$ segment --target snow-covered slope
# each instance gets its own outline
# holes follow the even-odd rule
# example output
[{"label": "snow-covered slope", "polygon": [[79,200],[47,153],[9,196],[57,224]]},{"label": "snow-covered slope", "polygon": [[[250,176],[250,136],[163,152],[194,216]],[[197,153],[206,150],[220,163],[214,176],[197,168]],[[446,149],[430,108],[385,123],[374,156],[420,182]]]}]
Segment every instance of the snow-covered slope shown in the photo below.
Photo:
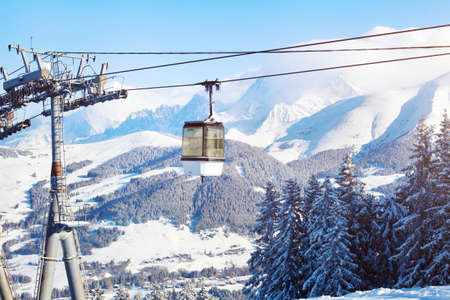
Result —
[{"label": "snow-covered slope", "polygon": [[[51,147],[47,144],[32,144],[32,141],[28,140],[22,144],[19,149],[26,151],[16,157],[0,158],[0,169],[4,171],[0,173],[2,201],[0,213],[6,220],[13,221],[17,221],[23,218],[25,213],[29,212],[29,199],[26,191],[31,188],[32,185],[41,180],[48,180],[49,178],[51,163]],[[93,167],[100,164],[111,158],[140,146],[173,147],[177,147],[181,146],[181,140],[177,137],[171,135],[155,132],[143,131],[117,138],[96,143],[84,144],[71,144],[65,146],[65,150],[66,164],[86,160],[93,160]],[[80,174],[76,172],[72,174],[68,174],[67,178],[69,183],[75,180]]]},{"label": "snow-covered slope", "polygon": [[283,161],[288,161],[315,154],[324,150],[354,147],[358,149],[365,144],[364,151],[374,150],[400,140],[412,132],[421,117],[425,117],[428,124],[437,128],[442,118],[444,110],[450,110],[450,72],[427,83],[419,89],[412,88],[379,92],[375,94],[342,100],[325,108],[312,116],[304,118],[289,127],[286,135],[274,142],[267,150],[270,154]]},{"label": "snow-covered slope", "polygon": [[425,117],[427,125],[438,128],[445,110],[450,111],[450,73],[447,73],[425,84],[414,97],[408,100],[401,108],[401,110],[393,122],[391,122],[382,135],[378,136],[373,142],[367,145],[367,150],[376,148],[380,148],[406,136],[414,129],[421,117]]},{"label": "snow-covered slope", "polygon": [[291,151],[293,148],[297,148],[300,156],[309,156],[325,150],[351,147],[355,145],[360,146],[372,141],[382,135],[386,129],[396,118],[403,104],[414,95],[415,89],[404,89],[406,90],[394,91],[367,96],[363,96],[342,100],[325,108],[319,112],[309,117],[304,118],[294,124],[287,129],[287,134],[273,143],[271,147],[267,151],[281,158],[285,152]]},{"label": "snow-covered slope", "polygon": [[[192,233],[186,225],[176,227],[167,220],[162,219],[158,221],[150,221],[144,224],[132,224],[124,228],[125,234],[106,248],[94,249],[93,254],[85,257],[86,261],[97,261],[106,263],[112,260],[121,261],[131,260],[129,267],[132,272],[136,272],[148,266],[159,266],[166,267],[170,272],[182,269],[190,271],[213,267],[220,269],[233,265],[244,266],[250,257],[250,253],[253,249],[252,243],[246,238],[233,233],[226,232],[225,228],[203,231],[199,233]],[[241,249],[233,255],[223,255],[232,248]],[[176,258],[182,255],[189,255],[191,259],[181,260]],[[148,239],[142,237],[149,237]]]}]

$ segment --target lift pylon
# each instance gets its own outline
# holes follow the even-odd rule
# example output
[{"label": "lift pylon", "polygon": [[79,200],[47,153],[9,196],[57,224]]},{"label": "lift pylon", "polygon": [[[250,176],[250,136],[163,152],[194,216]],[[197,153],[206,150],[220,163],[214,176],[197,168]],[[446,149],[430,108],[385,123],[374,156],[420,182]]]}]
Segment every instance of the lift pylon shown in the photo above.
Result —
[{"label": "lift pylon", "polygon": [[52,150],[51,185],[50,196],[51,200],[45,240],[45,248],[42,259],[43,260],[41,276],[39,281],[38,294],[38,299],[51,299],[51,294],[53,287],[55,269],[55,265],[58,260],[57,255],[59,248],[62,246],[63,258],[72,299],[79,300],[85,299],[84,289],[80,269],[80,255],[77,251],[75,240],[74,229],[71,225],[74,220],[66,189],[62,155],[63,151],[62,128],[62,111],[61,111],[63,96],[55,96],[51,100]]},{"label": "lift pylon", "polygon": [[[84,63],[93,58],[88,56],[79,57],[67,56],[73,59],[76,58],[82,60],[75,78],[67,68],[60,71],[61,63],[60,59],[66,57],[63,53],[44,52],[51,57],[51,70],[46,70],[39,55],[44,53],[33,50],[27,50],[19,46],[9,46],[9,50],[16,49],[22,56],[26,73],[16,78],[9,78],[5,69],[1,70],[6,81],[2,85],[7,94],[0,95],[0,140],[20,130],[30,126],[30,120],[16,123],[9,117],[13,111],[27,105],[31,102],[35,103],[44,102],[47,98],[51,99],[51,110],[44,110],[41,114],[45,116],[51,116],[52,152],[50,203],[42,255],[38,269],[35,297],[40,300],[51,300],[56,265],[60,260],[64,262],[71,298],[75,300],[83,300],[87,298],[81,274],[81,254],[79,250],[73,213],[67,192],[64,170],[63,112],[103,102],[127,97],[127,90],[121,90],[105,92],[104,87],[107,78],[103,74],[106,70],[108,64],[103,64],[100,74],[87,77],[94,77],[87,80],[82,75]],[[32,53],[38,65],[38,70],[32,71],[26,57],[25,53]],[[78,93],[82,93],[81,97],[77,99],[71,99]],[[63,254],[62,260],[57,257],[61,249]],[[9,290],[0,285],[1,292]]]}]

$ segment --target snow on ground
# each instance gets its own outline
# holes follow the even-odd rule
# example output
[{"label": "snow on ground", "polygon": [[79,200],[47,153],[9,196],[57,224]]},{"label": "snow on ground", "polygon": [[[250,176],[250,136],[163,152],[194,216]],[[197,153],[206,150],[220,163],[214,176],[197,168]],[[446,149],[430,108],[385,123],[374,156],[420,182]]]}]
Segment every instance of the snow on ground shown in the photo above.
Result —
[{"label": "snow on ground", "polygon": [[23,255],[19,256],[15,256],[8,260],[8,267],[12,274],[16,274],[27,275],[32,279],[31,283],[27,284],[23,284],[19,287],[21,292],[27,292],[33,294],[34,292],[34,286],[36,275],[38,259],[38,255]]},{"label": "snow on ground", "polygon": [[22,219],[29,210],[28,196],[26,192],[29,188],[38,181],[44,179],[49,179],[50,169],[50,158],[47,151],[47,153],[41,150],[35,150],[32,155],[20,155],[16,158],[11,157],[6,159],[0,158],[0,182],[0,192],[2,199],[0,209],[0,215],[8,221],[17,222]]},{"label": "snow on ground", "polygon": [[268,154],[280,161],[286,163],[299,159],[307,157],[301,154],[306,152],[311,142],[307,141],[294,139],[288,142],[280,143],[276,142],[271,145],[267,150]]},{"label": "snow on ground", "polygon": [[261,187],[255,187],[252,189],[256,192],[262,193],[265,194],[265,189]]},{"label": "snow on ground", "polygon": [[[381,288],[368,291],[351,293],[341,297],[333,297],[327,296],[307,298],[313,300],[319,300],[332,299],[336,300],[340,299],[345,300],[386,300],[390,299],[395,300],[409,300],[413,299],[422,300],[446,300],[450,299],[450,286],[431,286],[429,287],[397,290],[393,289]],[[150,290],[140,289],[133,289],[129,291],[130,296],[140,295],[142,296],[151,292]],[[232,286],[226,285],[218,288],[232,290],[239,289],[243,285],[237,284]],[[105,299],[114,299],[114,292],[108,292],[103,295]]]},{"label": "snow on ground", "polygon": [[222,228],[195,233],[191,232],[187,226],[175,226],[165,219],[157,221],[152,221],[142,224],[133,224],[120,228],[126,232],[107,248],[93,249],[91,255],[84,257],[85,261],[99,261],[105,263],[113,260],[117,262],[131,260],[130,271],[136,272],[145,267],[152,266],[160,266],[165,267],[170,271],[176,271],[181,268],[190,271],[211,267],[219,269],[229,266],[245,266],[253,247],[248,239],[237,234],[228,232]]},{"label": "snow on ground", "polygon": [[236,165],[236,170],[240,176],[245,177],[246,175],[244,168],[243,169],[242,165],[238,164],[240,165]]},{"label": "snow on ground", "polygon": [[392,183],[398,179],[404,176],[404,174],[394,174],[390,175],[370,175],[365,177],[361,177],[359,178],[365,185],[366,191],[370,191],[380,186],[386,185]]},{"label": "snow on ground", "polygon": [[401,300],[405,299],[438,300],[446,300],[450,299],[450,286],[430,286],[430,287],[407,289],[403,289],[397,290],[393,289],[381,288],[368,291],[351,293],[341,297],[333,297],[325,296],[309,299],[325,299],[362,300],[366,299],[371,300],[383,300],[392,299]]},{"label": "snow on ground", "polygon": [[[245,266],[253,249],[251,241],[245,237],[229,232],[222,228],[195,233],[191,232],[187,226],[183,225],[177,227],[164,218],[158,221],[152,221],[142,224],[133,224],[119,228],[126,232],[116,241],[106,248],[92,249],[92,255],[83,256],[82,260],[87,262],[96,261],[107,263],[111,261],[118,263],[130,259],[129,270],[133,272],[137,272],[146,267],[155,266],[166,267],[170,272],[180,270],[193,271],[211,267],[218,269],[235,266]],[[38,255],[18,255],[8,260],[8,265],[12,273],[30,276],[34,283],[38,262]],[[54,287],[59,288],[67,287],[67,279],[63,263],[56,263],[56,272],[54,282]],[[21,291],[33,292],[34,284],[30,284],[20,287]],[[231,282],[231,288],[236,288],[235,283]],[[57,257],[62,258],[61,250]],[[15,237],[20,233],[14,232]],[[102,224],[102,228],[109,225]]]}]

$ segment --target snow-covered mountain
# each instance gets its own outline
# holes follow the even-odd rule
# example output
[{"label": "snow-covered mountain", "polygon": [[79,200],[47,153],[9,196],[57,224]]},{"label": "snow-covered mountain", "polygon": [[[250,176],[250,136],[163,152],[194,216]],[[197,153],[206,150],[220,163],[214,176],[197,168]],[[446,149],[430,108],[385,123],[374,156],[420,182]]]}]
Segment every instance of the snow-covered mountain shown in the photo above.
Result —
[{"label": "snow-covered mountain", "polygon": [[[438,126],[444,110],[450,110],[449,92],[450,88],[450,72],[417,87],[406,87],[398,89],[383,90],[375,93],[358,95],[357,89],[346,83],[342,76],[321,78],[301,78],[289,81],[290,87],[281,88],[279,83],[266,80],[257,80],[240,99],[224,110],[217,113],[217,119],[224,121],[227,129],[227,138],[241,141],[263,148],[279,160],[286,162],[313,155],[321,151],[351,147],[362,148],[366,151],[390,144],[411,132],[421,116],[425,117],[430,125]],[[191,100],[183,106],[162,106],[153,110],[144,110],[132,114],[124,121],[114,128],[107,128],[103,133],[90,135],[85,132],[88,141],[102,140],[140,130],[155,130],[180,135],[183,122],[187,120],[203,120],[208,114],[208,100],[201,94],[195,94]],[[80,138],[80,126],[74,125],[78,116],[69,115],[66,122],[67,136],[75,140]],[[307,81],[314,79],[315,84],[307,87]]]},{"label": "snow-covered mountain", "polygon": [[309,156],[325,150],[345,148],[355,146],[360,146],[368,143],[382,135],[390,124],[395,120],[403,104],[411,98],[415,92],[414,88],[409,90],[391,91],[374,95],[362,96],[341,100],[308,117],[302,119],[289,127],[285,136],[275,141],[267,150],[279,156],[284,156],[284,152],[290,152],[294,147],[301,156]]},{"label": "snow-covered mountain", "polygon": [[[216,119],[223,121],[227,130],[227,138],[241,141],[260,147],[281,161],[286,162],[313,155],[321,151],[351,147],[362,148],[366,152],[391,144],[409,134],[422,116],[426,118],[429,125],[438,126],[444,110],[450,110],[450,73],[447,73],[418,86],[389,89],[362,95],[360,90],[340,75],[332,76],[299,78],[281,82],[271,79],[261,79],[253,83],[238,101],[218,106],[224,110],[217,112]],[[180,135],[184,121],[199,120],[205,119],[209,113],[207,96],[201,92],[195,94],[186,104],[172,106],[164,105],[150,109],[128,109],[119,113],[118,104],[128,107],[124,100],[114,104],[105,103],[92,113],[87,107],[66,115],[64,126],[66,142],[86,142],[101,141],[143,130],[150,130]],[[30,129],[2,143],[7,145],[28,144],[28,145],[49,144],[49,119],[38,119]],[[109,104],[114,106],[112,116],[121,114],[117,121],[109,114]],[[132,95],[125,101],[132,102],[136,99]],[[311,79],[314,84],[307,85]]]},{"label": "snow-covered mountain", "polygon": [[[430,59],[378,65],[282,77],[278,77],[223,84],[220,91],[215,93],[217,119],[225,123],[228,138],[242,141],[265,149],[279,159],[285,162],[312,155],[323,150],[343,148],[353,144],[358,147],[371,143],[364,150],[375,149],[380,145],[386,144],[411,131],[421,114],[429,119],[430,124],[435,124],[448,104],[449,75],[448,71],[449,56]],[[128,99],[104,103],[67,113],[65,120],[65,138],[67,143],[85,141],[100,141],[142,130],[151,130],[180,135],[183,121],[204,119],[208,114],[206,95],[201,86],[189,88],[151,91],[130,92]],[[398,51],[385,51],[333,52],[309,54],[286,54],[269,57],[264,65],[229,77],[234,78],[326,67],[420,55],[424,54],[422,50],[402,50]],[[424,31],[380,38],[357,40],[340,44],[344,48],[359,48],[390,47],[394,45],[442,44],[449,40],[448,30]],[[29,144],[48,141],[48,119],[33,119],[32,128],[9,139],[1,144],[14,145],[29,140]],[[378,25],[365,34],[373,34],[397,30]],[[128,88],[114,81],[111,88]],[[323,45],[321,49],[337,48],[335,44]]]}]

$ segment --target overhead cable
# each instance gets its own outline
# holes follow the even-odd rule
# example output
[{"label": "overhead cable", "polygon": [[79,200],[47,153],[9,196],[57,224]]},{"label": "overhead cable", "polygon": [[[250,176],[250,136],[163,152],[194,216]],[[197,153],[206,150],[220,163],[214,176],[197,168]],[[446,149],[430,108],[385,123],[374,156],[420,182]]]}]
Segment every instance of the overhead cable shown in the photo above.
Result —
[{"label": "overhead cable", "polygon": [[[332,70],[364,66],[380,64],[421,59],[436,57],[446,56],[450,55],[450,51],[446,53],[442,53],[420,56],[409,57],[377,61],[368,62],[352,64],[337,66],[321,68],[304,70],[288,72],[269,74],[256,76],[237,78],[233,79],[219,80],[216,82],[221,83],[226,83],[249,80],[259,79],[264,78],[284,76],[293,75],[316,72]],[[128,91],[151,90],[157,89],[176,88],[193,86],[202,85],[204,82],[197,82],[195,83],[181,84],[173,85],[155,86],[135,88],[127,89]]]},{"label": "overhead cable", "polygon": [[99,51],[61,51],[57,53],[81,54],[110,55],[208,55],[231,54],[274,54],[297,53],[310,53],[333,52],[342,52],[365,51],[377,51],[400,50],[422,50],[435,49],[450,48],[450,45],[424,45],[422,46],[410,46],[388,47],[359,48],[324,49],[293,50],[282,50],[266,51],[262,52],[258,50],[234,51],[162,51],[158,52],[154,51],[134,52],[121,52]]},{"label": "overhead cable", "polygon": [[[323,45],[327,44],[343,42],[355,40],[377,37],[400,34],[413,32],[427,30],[450,27],[450,23],[445,25],[442,25],[427,27],[418,28],[398,31],[375,34],[347,38],[316,42],[284,47],[264,50],[245,53],[233,54],[229,55],[212,57],[200,59],[184,61],[172,63],[150,66],[136,68],[104,73],[103,75],[112,75],[139,71],[160,68],[201,62],[224,59],[242,56],[255,54],[260,53],[267,53],[269,52],[286,50],[303,47]],[[78,79],[95,77],[97,75],[86,75]],[[62,81],[67,81],[65,80],[59,80]]]},{"label": "overhead cable", "polygon": [[29,120],[31,120],[40,116],[44,114],[42,112],[40,113],[35,115],[29,118]]}]

